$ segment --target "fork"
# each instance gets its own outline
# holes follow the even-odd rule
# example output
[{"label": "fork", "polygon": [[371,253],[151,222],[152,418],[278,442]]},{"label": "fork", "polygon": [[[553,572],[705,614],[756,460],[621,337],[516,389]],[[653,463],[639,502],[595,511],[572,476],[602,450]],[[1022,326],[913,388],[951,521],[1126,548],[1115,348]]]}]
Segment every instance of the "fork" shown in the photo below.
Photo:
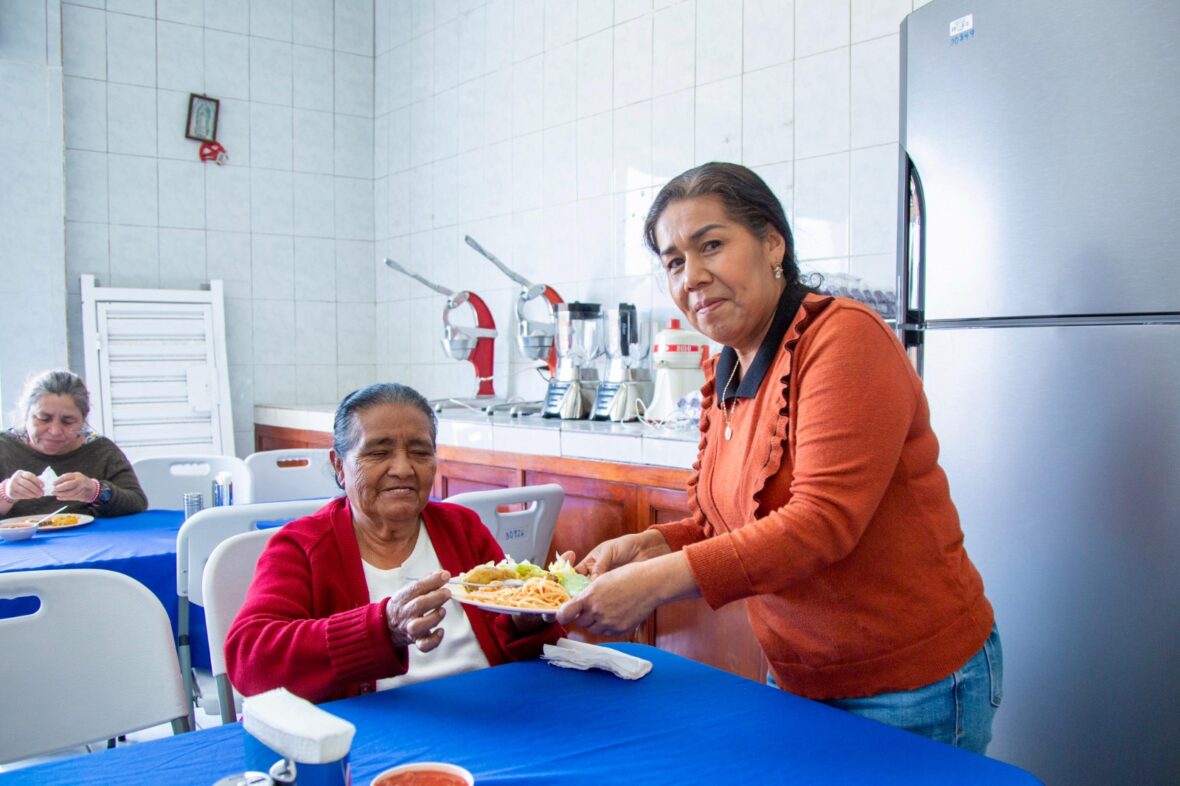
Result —
[{"label": "fork", "polygon": [[68,505],[65,505],[36,521],[33,526],[39,526],[46,521],[50,519],[54,516],[60,513],[68,508]]},{"label": "fork", "polygon": [[[457,578],[452,578],[445,583],[449,585],[469,586],[482,588],[501,587],[520,587],[524,585],[524,581],[520,580],[499,580],[486,584],[481,584],[470,582],[465,582]],[[412,577],[404,579],[407,583],[421,580],[422,579]]]}]

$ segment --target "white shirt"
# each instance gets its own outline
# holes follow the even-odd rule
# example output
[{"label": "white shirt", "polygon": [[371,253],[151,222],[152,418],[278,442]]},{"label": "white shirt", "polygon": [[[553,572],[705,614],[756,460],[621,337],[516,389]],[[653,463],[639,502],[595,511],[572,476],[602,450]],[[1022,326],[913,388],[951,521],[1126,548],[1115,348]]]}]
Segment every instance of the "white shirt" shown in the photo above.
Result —
[{"label": "white shirt", "polygon": [[[452,599],[445,605],[446,615],[440,626],[445,632],[441,644],[431,652],[423,653],[413,643],[409,647],[409,667],[405,675],[377,680],[377,691],[454,674],[486,668],[490,665],[476,637],[473,629],[461,604]],[[420,519],[418,537],[413,551],[400,567],[385,570],[377,568],[362,560],[364,574],[371,602],[378,602],[397,593],[406,585],[408,578],[423,578],[443,569],[427,532],[424,522]]]}]

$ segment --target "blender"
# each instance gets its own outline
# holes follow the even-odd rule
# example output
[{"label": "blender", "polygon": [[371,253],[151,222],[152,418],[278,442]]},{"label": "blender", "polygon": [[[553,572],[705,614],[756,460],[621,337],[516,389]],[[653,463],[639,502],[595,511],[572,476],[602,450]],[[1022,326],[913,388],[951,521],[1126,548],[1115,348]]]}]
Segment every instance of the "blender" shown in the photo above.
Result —
[{"label": "blender", "polygon": [[655,385],[650,404],[645,407],[644,415],[646,419],[657,422],[669,420],[679,411],[679,401],[702,387],[706,379],[701,366],[708,357],[708,339],[696,331],[681,329],[680,319],[670,319],[666,328],[660,331],[654,340],[653,359],[656,368]]},{"label": "blender", "polygon": [[608,358],[605,380],[598,386],[591,419],[620,422],[637,420],[637,401],[648,402],[652,400],[653,386],[650,370],[644,366],[648,351],[648,323],[639,319],[636,307],[632,304],[620,303],[617,308],[606,309],[606,329],[605,351]]},{"label": "blender", "polygon": [[599,377],[595,361],[603,351],[601,332],[602,322],[601,304],[573,302],[552,305],[556,324],[555,347],[557,358],[556,370],[548,385],[542,416],[546,418],[578,419],[586,418],[593,403]]}]

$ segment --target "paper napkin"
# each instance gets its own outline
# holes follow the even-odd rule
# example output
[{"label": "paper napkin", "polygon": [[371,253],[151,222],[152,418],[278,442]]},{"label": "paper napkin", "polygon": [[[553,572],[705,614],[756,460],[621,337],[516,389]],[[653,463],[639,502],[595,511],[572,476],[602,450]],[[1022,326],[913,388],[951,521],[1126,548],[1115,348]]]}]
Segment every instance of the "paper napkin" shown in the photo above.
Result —
[{"label": "paper napkin", "polygon": [[246,731],[275,752],[300,764],[321,764],[337,761],[348,754],[355,731],[353,724],[322,709],[282,688],[245,698],[243,706],[243,726]]},{"label": "paper napkin", "polygon": [[567,668],[583,670],[594,668],[606,670],[623,679],[635,680],[644,676],[653,668],[650,661],[609,648],[561,638],[555,645],[544,645],[541,657],[552,665]]},{"label": "paper napkin", "polygon": [[46,467],[39,477],[43,485],[43,496],[53,496],[55,491],[55,486],[58,476],[50,466]]}]

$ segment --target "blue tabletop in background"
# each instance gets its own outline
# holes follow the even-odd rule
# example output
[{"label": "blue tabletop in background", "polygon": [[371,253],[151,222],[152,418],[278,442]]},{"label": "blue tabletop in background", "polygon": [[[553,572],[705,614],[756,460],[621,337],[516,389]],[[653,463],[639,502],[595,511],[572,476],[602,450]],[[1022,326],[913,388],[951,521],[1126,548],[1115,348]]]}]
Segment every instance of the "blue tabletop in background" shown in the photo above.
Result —
[{"label": "blue tabletop in background", "polygon": [[[141,582],[160,600],[168,614],[175,634],[177,626],[178,602],[176,587],[176,537],[185,516],[178,510],[150,510],[138,514],[109,518],[100,518],[85,526],[62,531],[42,531],[29,541],[0,541],[0,572],[77,568],[106,569],[124,574]],[[206,667],[210,665],[203,608],[192,606],[190,621],[193,666]],[[36,605],[27,601],[0,601],[0,618],[31,612]]]},{"label": "blue tabletop in background", "polygon": [[[605,672],[563,670],[538,661],[509,664],[323,705],[325,709],[357,725],[351,756],[353,785],[366,786],[380,771],[400,763],[427,760],[454,762],[471,770],[480,786],[540,786],[544,784],[905,784],[1032,786],[1040,781],[1021,769],[836,710],[656,649],[640,645],[612,645],[653,661],[653,670],[639,681],[625,681]],[[244,767],[243,734],[239,723],[51,763],[0,776],[0,784],[161,784],[205,786]]]}]

